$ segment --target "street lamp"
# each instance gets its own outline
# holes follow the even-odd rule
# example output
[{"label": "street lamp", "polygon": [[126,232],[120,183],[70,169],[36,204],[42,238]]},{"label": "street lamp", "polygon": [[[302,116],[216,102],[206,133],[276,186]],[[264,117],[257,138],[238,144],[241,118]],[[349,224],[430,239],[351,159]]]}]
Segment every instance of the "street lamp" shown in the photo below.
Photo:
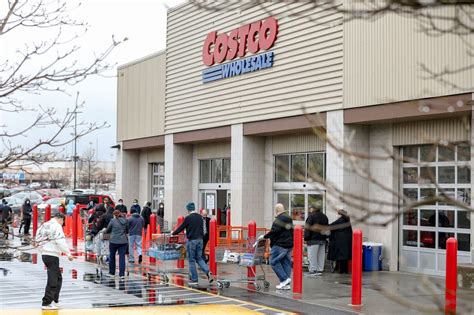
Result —
[{"label": "street lamp", "polygon": [[77,175],[77,158],[78,160],[77,153],[77,114],[83,112],[78,112],[77,109],[73,112],[74,116],[74,160],[74,172],[73,183],[73,187],[74,191],[76,189]]}]

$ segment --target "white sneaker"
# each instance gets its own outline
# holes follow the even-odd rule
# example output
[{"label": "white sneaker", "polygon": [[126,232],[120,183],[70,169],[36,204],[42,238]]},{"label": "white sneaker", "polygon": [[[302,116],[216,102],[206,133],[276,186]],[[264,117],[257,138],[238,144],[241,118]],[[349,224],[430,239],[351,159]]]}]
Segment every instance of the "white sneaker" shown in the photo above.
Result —
[{"label": "white sneaker", "polygon": [[279,283],[281,284],[276,285],[276,289],[279,290],[284,290],[285,286],[287,286],[287,284],[285,284],[285,280],[284,282]]},{"label": "white sneaker", "polygon": [[291,287],[289,284],[285,286],[281,289],[284,290],[290,290],[291,288]]},{"label": "white sneaker", "polygon": [[284,286],[289,285],[291,282],[291,278],[286,279],[284,282],[281,283],[284,283]]},{"label": "white sneaker", "polygon": [[43,305],[41,308],[44,310],[57,310],[58,308],[57,306],[53,305],[49,304],[51,305]]},{"label": "white sneaker", "polygon": [[53,301],[52,304],[54,306],[58,308],[61,308],[62,306],[63,305],[59,302],[57,302],[57,303]]}]

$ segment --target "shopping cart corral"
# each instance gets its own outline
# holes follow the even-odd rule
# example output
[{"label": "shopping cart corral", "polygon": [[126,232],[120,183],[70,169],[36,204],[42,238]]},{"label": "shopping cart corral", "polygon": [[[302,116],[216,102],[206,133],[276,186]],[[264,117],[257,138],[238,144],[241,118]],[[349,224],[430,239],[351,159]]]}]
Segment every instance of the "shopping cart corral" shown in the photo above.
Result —
[{"label": "shopping cart corral", "polygon": [[[266,239],[261,239],[257,240],[253,239],[249,239],[240,247],[236,247],[229,249],[216,249],[216,261],[225,264],[236,264],[244,268],[241,268],[241,278],[233,279],[220,279],[216,280],[217,286],[220,289],[226,288],[230,287],[231,283],[245,283],[253,285],[256,290],[258,291],[262,290],[262,284],[264,288],[268,288],[271,284],[266,280],[265,271],[263,267],[265,251],[268,245]],[[257,275],[257,268],[246,268],[249,267],[255,267],[260,265],[261,274]],[[246,274],[248,269],[251,274]]]},{"label": "shopping cart corral", "polygon": [[169,278],[168,274],[174,273],[183,274],[187,274],[187,272],[180,268],[172,267],[165,262],[169,261],[173,261],[185,259],[186,255],[185,243],[186,239],[184,234],[173,236],[169,234],[155,234],[147,251],[148,256],[162,262],[155,266],[155,269],[150,268],[147,272],[147,278],[158,277],[165,283],[169,282]]}]

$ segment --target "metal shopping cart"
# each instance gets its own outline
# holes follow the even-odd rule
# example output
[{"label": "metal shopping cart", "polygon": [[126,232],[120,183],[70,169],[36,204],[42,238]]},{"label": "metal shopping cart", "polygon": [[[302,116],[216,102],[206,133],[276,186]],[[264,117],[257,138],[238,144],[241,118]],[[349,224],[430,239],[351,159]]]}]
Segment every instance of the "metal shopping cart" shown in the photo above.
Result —
[{"label": "metal shopping cart", "polygon": [[96,275],[102,278],[103,274],[103,269],[108,266],[109,254],[109,246],[110,234],[105,233],[105,231],[100,231],[93,239],[93,245],[92,250],[96,257],[97,266],[96,269]]},{"label": "metal shopping cart", "polygon": [[155,270],[150,270],[146,273],[149,280],[154,276],[158,276],[165,283],[169,282],[168,274],[173,273],[184,273],[182,269],[170,267],[170,265],[166,263],[168,261],[185,259],[186,253],[185,247],[184,245],[186,241],[184,233],[174,236],[168,234],[157,234],[151,242],[149,249],[147,251],[148,256],[162,262],[156,266]]},{"label": "metal shopping cart", "polygon": [[[261,275],[257,275],[257,268],[242,268],[242,277],[238,279],[219,279],[216,281],[218,289],[229,288],[231,283],[245,283],[253,285],[258,292],[262,290],[261,282],[264,288],[269,288],[270,284],[266,279],[265,271],[262,266],[265,260],[265,251],[268,245],[266,239],[260,239],[255,241],[255,239],[248,239],[241,248],[221,249],[216,249],[216,261],[226,264],[237,264],[242,267],[253,267],[260,266],[261,271]],[[247,275],[247,270],[249,270],[251,274]]]}]

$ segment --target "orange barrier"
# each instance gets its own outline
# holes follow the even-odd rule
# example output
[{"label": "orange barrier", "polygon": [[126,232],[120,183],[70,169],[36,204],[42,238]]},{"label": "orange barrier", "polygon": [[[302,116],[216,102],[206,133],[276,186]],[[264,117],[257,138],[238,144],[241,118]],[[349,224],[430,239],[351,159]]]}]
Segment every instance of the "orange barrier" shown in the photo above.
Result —
[{"label": "orange barrier", "polygon": [[77,229],[78,233],[78,239],[79,239],[83,240],[84,238],[84,234],[83,221],[82,223],[83,219],[83,218],[79,216],[78,221],[78,225]]}]

